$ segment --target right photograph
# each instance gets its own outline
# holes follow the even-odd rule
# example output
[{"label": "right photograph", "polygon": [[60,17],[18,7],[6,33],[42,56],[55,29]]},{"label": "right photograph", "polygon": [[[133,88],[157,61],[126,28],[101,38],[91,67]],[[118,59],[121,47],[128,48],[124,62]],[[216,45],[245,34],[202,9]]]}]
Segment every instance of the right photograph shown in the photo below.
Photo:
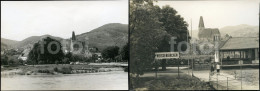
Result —
[{"label": "right photograph", "polygon": [[230,0],[232,1],[204,0],[171,1],[138,0],[130,0],[129,13],[130,60],[129,63],[129,90],[259,90],[259,38],[260,0]]}]

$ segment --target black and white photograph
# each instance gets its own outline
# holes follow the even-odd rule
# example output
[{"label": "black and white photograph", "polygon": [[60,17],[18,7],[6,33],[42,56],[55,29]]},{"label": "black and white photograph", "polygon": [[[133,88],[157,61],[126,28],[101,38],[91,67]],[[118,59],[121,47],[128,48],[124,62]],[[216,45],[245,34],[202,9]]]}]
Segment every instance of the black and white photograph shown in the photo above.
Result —
[{"label": "black and white photograph", "polygon": [[128,90],[128,59],[129,55],[128,30],[128,0],[114,0],[110,1],[1,1],[1,90]]},{"label": "black and white photograph", "polygon": [[1,2],[1,90],[129,90],[127,91],[173,90],[259,90],[259,32],[260,10],[260,0],[63,0],[15,1],[5,0]]},{"label": "black and white photograph", "polygon": [[130,72],[129,70],[130,78],[129,90],[259,90],[259,18],[260,0],[130,0],[129,22],[130,42]]}]

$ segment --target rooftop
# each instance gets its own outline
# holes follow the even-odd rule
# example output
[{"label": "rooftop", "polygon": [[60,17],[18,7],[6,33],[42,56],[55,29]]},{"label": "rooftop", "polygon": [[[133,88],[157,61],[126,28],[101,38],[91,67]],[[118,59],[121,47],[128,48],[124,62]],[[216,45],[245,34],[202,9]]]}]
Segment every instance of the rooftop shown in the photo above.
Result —
[{"label": "rooftop", "polygon": [[199,38],[206,38],[204,37],[209,38],[210,38],[217,34],[218,35],[220,35],[219,29],[215,28],[206,28],[202,31],[199,31]]},{"label": "rooftop", "polygon": [[259,38],[255,37],[233,37],[229,39],[225,42],[225,44],[219,49],[222,50],[227,50],[242,49],[246,49],[259,48]]}]

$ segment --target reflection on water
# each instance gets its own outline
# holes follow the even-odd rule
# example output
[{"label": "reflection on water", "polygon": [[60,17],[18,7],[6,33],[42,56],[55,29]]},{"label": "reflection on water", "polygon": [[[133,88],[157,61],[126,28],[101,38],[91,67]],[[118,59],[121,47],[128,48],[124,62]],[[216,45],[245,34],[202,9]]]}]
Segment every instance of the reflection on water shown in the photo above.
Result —
[{"label": "reflection on water", "polygon": [[109,72],[89,73],[78,74],[54,75],[17,75],[7,76],[1,77],[1,90],[128,90],[128,74],[127,72],[119,71],[113,71]]}]

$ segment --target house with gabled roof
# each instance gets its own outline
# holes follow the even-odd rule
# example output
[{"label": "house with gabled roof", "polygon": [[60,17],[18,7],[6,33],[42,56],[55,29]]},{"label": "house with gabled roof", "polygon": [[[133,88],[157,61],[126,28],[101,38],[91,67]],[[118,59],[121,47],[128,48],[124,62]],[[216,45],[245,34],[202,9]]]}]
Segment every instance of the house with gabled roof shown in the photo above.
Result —
[{"label": "house with gabled roof", "polygon": [[237,61],[241,60],[246,61],[243,63],[259,63],[259,38],[257,37],[231,37],[226,41],[224,42],[222,46],[221,46],[219,50],[220,50],[220,58],[224,61]]}]

